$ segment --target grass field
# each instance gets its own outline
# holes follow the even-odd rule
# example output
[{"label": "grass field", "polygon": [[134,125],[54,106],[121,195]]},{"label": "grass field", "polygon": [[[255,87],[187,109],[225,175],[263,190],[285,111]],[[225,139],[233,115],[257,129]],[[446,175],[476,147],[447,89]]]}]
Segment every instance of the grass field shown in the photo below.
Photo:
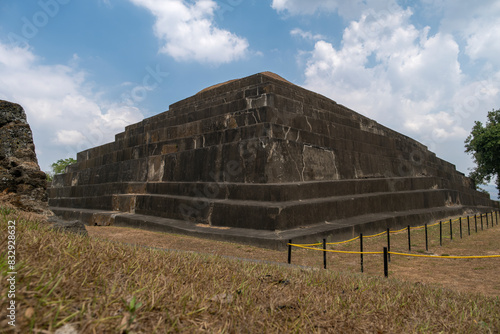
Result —
[{"label": "grass field", "polygon": [[[16,222],[16,327],[11,327],[4,315],[0,320],[0,329],[7,333],[51,333],[66,325],[85,333],[261,333],[265,332],[306,333],[496,333],[500,332],[499,260],[465,260],[437,259],[425,260],[393,257],[389,279],[382,277],[382,265],[379,255],[365,257],[365,274],[359,274],[359,255],[345,257],[335,254],[328,255],[328,270],[322,270],[322,254],[316,251],[294,250],[292,262],[313,268],[303,268],[245,261],[220,255],[281,262],[286,262],[286,253],[245,246],[166,234],[115,228],[89,228],[89,238],[52,231],[36,217],[2,208],[0,212],[0,226],[5,236],[9,219]],[[480,255],[499,251],[498,226],[461,239],[447,240],[442,248],[432,243],[431,251],[437,254],[463,255]],[[7,238],[2,238],[0,249],[3,282],[7,280]],[[163,248],[177,249],[196,252],[174,252],[129,245],[113,241],[123,241]],[[7,284],[1,284],[1,309],[5,311],[9,302]],[[365,241],[365,250],[380,249],[385,239],[375,239]],[[404,245],[405,234],[393,235],[394,245]],[[415,253],[419,253],[421,239],[415,231],[414,245]],[[483,287],[475,288],[477,273],[481,280],[487,280]],[[337,249],[357,249],[357,244],[349,244]],[[439,276],[443,279],[427,280],[431,276]],[[452,272],[457,274],[457,278],[450,276]]]},{"label": "grass field", "polygon": [[[430,284],[463,292],[475,292],[490,296],[500,296],[500,258],[492,259],[455,260],[451,259],[427,259],[393,256],[389,268],[389,277],[422,284]],[[88,233],[93,237],[120,242],[160,248],[202,252],[201,253],[284,263],[287,263],[287,252],[270,250],[244,245],[213,241],[186,236],[115,227],[97,227],[87,226]],[[487,227],[484,220],[482,230],[478,219],[478,233],[471,219],[471,234],[468,236],[467,222],[463,219],[461,240],[457,221],[453,223],[453,241],[450,240],[449,225],[443,223],[443,247],[439,241],[439,225],[428,228],[429,252],[425,250],[425,235],[423,229],[411,230],[411,241],[412,251],[408,253],[408,240],[406,231],[391,235],[391,250],[405,253],[435,255],[485,255],[500,254],[500,226],[496,225],[492,228],[491,224]],[[356,273],[360,272],[360,255],[327,253],[327,268],[336,271]],[[319,268],[323,267],[323,252],[293,248],[292,255],[292,264]],[[383,277],[383,259],[381,255],[364,255],[364,274]],[[375,238],[364,238],[364,251],[382,251],[387,242],[386,235]],[[336,246],[328,246],[329,249],[345,251],[359,251],[359,240],[350,243]]]}]

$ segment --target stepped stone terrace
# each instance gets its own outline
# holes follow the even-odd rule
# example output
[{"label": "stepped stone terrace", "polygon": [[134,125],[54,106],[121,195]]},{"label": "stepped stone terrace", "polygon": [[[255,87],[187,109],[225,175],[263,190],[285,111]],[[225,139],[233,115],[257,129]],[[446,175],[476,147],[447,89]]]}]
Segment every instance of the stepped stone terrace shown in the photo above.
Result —
[{"label": "stepped stone terrace", "polygon": [[79,219],[90,225],[114,225],[180,233],[276,248],[284,247],[288,239],[307,242],[326,238],[331,241],[342,240],[359,234],[380,232],[386,229],[422,224],[437,219],[469,212],[484,212],[499,206],[487,196],[475,190],[471,180],[456,170],[455,166],[439,158],[419,142],[383,126],[323,96],[299,87],[269,71],[210,87],[193,96],[173,104],[167,111],[127,127],[123,133],[117,134],[114,142],[78,153],[76,164],[67,167],[65,174],[57,175],[49,191],[49,204],[55,213],[67,219]]}]

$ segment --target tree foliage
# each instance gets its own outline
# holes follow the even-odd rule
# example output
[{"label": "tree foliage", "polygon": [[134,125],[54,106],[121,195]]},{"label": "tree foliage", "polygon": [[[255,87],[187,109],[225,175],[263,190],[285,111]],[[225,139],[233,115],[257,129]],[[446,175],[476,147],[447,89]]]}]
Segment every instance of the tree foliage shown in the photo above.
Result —
[{"label": "tree foliage", "polygon": [[63,173],[65,170],[66,166],[73,164],[77,162],[75,159],[71,158],[66,158],[68,159],[60,159],[56,162],[51,165],[52,170],[54,174],[55,175]]},{"label": "tree foliage", "polygon": [[71,158],[66,158],[68,159],[60,159],[56,162],[52,164],[51,165],[52,171],[50,172],[46,172],[47,178],[48,181],[52,181],[54,175],[60,174],[64,172],[66,167],[67,166],[73,164],[77,162],[75,159]]},{"label": "tree foliage", "polygon": [[466,139],[465,144],[466,152],[472,155],[476,166],[471,172],[469,176],[476,182],[476,185],[488,183],[494,176],[496,179],[496,184],[500,196],[500,179],[499,175],[500,171],[500,109],[489,112],[487,117],[487,121],[485,125],[478,121],[476,121],[471,133]]}]

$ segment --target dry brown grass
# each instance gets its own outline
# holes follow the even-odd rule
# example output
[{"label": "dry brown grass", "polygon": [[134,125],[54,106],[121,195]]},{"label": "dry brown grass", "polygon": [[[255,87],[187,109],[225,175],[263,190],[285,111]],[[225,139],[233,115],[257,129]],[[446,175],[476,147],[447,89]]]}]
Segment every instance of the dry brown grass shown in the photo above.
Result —
[{"label": "dry brown grass", "polygon": [[[430,284],[463,292],[481,293],[487,296],[500,296],[500,283],[497,278],[500,277],[500,258],[492,259],[457,260],[447,259],[424,259],[393,256],[389,268],[390,278],[397,278],[420,284]],[[140,230],[129,228],[88,226],[89,235],[104,239],[153,247],[197,252],[284,263],[287,261],[287,252],[271,250],[225,242],[219,242],[186,236]],[[482,232],[479,224],[477,234],[472,224],[471,235],[467,235],[467,224],[463,222],[463,239],[460,239],[458,223],[454,222],[454,239],[450,242],[449,233],[449,225],[443,225],[443,247],[439,246],[439,226],[429,228],[429,254],[442,255],[485,255],[500,254],[500,224],[486,229],[486,223]],[[327,253],[327,269],[345,272],[360,273],[360,255]],[[293,248],[292,263],[305,266],[319,268],[323,267],[322,252]],[[379,255],[364,255],[364,273],[371,275],[383,276],[383,258]],[[412,254],[426,254],[424,230],[411,230]],[[407,232],[402,232],[397,234],[391,234],[392,251],[408,253]],[[364,239],[364,250],[381,252],[386,243],[386,235],[376,238]],[[353,251],[359,251],[359,240],[348,244],[337,246],[329,246],[329,249]]]},{"label": "dry brown grass", "polygon": [[[2,209],[0,216],[0,228],[5,232],[8,219],[17,221],[17,256],[19,262],[17,281],[17,325],[14,331],[9,329],[6,318],[0,319],[0,327],[7,332],[26,333],[30,332],[49,333],[69,322],[82,333],[165,333],[169,332],[250,333],[274,332],[335,333],[410,333],[414,332],[479,333],[498,333],[500,329],[500,300],[478,294],[458,293],[450,290],[367,275],[320,270],[303,269],[233,260],[214,255],[192,253],[168,252],[55,232],[42,224],[27,220],[21,214]],[[6,279],[6,239],[1,239],[2,280]],[[7,305],[6,286],[1,285],[2,310]],[[241,245],[243,252],[250,247]]]}]

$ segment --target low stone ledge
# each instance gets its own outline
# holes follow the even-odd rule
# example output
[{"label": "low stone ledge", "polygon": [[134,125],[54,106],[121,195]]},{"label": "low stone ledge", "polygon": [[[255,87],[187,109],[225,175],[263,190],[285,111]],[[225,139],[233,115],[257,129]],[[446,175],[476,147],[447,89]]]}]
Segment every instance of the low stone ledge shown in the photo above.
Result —
[{"label": "low stone ledge", "polygon": [[50,223],[54,223],[51,228],[55,230],[64,232],[69,233],[73,233],[78,234],[84,236],[88,236],[88,233],[85,227],[84,223],[78,220],[65,221],[58,217],[54,216],[53,216],[48,219],[49,224]]}]

